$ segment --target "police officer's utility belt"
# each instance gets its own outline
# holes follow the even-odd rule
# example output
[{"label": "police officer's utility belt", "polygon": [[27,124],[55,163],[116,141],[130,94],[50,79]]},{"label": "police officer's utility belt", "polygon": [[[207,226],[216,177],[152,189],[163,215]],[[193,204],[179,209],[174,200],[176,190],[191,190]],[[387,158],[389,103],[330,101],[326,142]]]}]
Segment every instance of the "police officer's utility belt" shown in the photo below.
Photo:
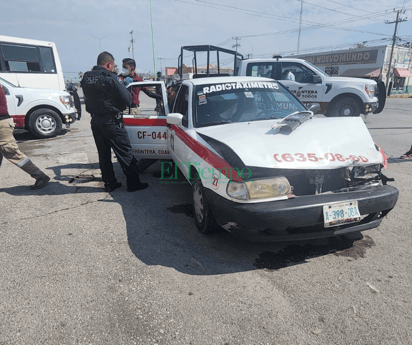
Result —
[{"label": "police officer's utility belt", "polygon": [[105,118],[113,118],[117,120],[119,120],[123,119],[123,113],[121,112],[114,113],[114,112],[112,113],[95,114],[91,114],[92,117]]}]

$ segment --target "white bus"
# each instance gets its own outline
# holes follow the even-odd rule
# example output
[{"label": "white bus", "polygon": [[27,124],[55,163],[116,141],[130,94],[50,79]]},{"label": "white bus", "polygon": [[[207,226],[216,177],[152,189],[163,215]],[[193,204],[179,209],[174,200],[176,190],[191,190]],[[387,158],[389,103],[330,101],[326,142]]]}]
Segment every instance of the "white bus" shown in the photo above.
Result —
[{"label": "white bus", "polygon": [[65,87],[62,68],[55,44],[51,42],[13,37],[5,36],[0,36],[0,77],[13,84],[18,86],[35,88],[52,89],[64,91]]}]

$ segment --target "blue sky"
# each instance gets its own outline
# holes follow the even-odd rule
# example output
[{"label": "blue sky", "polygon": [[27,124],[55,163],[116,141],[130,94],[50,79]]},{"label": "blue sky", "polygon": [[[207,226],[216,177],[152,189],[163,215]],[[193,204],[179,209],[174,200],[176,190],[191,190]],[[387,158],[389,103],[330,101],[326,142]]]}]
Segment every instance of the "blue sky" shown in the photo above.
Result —
[{"label": "blue sky", "polygon": [[[2,1],[1,8],[0,34],[2,35],[51,41],[56,43],[66,79],[75,77],[78,72],[90,69],[95,63],[99,51],[99,37],[102,50],[110,51],[118,62],[132,55],[128,50],[131,37],[129,33],[133,29],[135,42],[135,58],[139,72],[154,71],[150,10],[150,0],[124,0],[118,3],[106,0],[69,0],[65,1],[47,0],[28,1],[24,0]],[[297,49],[301,2],[297,0],[162,0],[152,0],[152,12],[156,69],[177,66],[177,59],[182,45],[211,44],[231,48],[235,43],[232,37],[240,37],[238,51],[244,55],[251,54],[255,57],[269,57],[273,54],[296,53]],[[368,45],[389,44],[394,30],[394,24],[385,24],[385,21],[395,21],[396,15],[392,10],[404,8],[406,12],[401,18],[412,17],[412,1],[397,0],[393,1],[373,0],[356,1],[348,0],[303,0],[302,23],[299,49],[301,53],[337,49],[366,41]],[[398,36],[405,41],[412,41],[412,25],[410,20],[399,24]]]}]

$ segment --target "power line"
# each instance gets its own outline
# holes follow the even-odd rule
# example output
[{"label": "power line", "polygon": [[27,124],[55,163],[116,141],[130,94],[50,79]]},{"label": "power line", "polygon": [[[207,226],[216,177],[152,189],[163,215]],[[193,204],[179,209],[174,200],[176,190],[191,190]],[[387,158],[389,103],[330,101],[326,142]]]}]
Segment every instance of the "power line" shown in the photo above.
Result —
[{"label": "power line", "polygon": [[[347,19],[345,20],[331,22],[323,24],[319,24],[312,26],[307,26],[302,29],[304,31],[316,29],[323,28],[327,27],[340,30],[348,31],[352,31],[371,34],[383,36],[390,36],[386,34],[375,33],[367,31],[347,28],[343,27],[335,27],[334,24],[339,24],[339,23],[343,24],[350,23]],[[289,33],[293,33],[298,31],[298,29],[289,29],[291,30],[287,30],[269,33],[259,34],[249,35],[239,36],[243,38],[258,37],[265,36],[282,34]],[[383,14],[381,13],[385,13],[389,10],[384,10],[386,11],[382,11],[375,13],[371,15]],[[364,16],[361,18],[366,18],[369,16]]]},{"label": "power line", "polygon": [[352,14],[351,14],[344,12],[332,9],[322,6],[311,3],[306,1],[300,0],[297,1],[301,1],[307,4],[312,6],[317,7],[330,11],[347,15],[354,17],[360,17],[360,16]]},{"label": "power line", "polygon": [[[328,1],[339,5],[344,7],[348,7],[348,6],[341,3],[330,0],[326,0]],[[371,12],[364,10],[359,9],[352,6],[351,7],[352,9],[368,13],[372,13]]]},{"label": "power line", "polygon": [[[182,0],[173,0],[179,2],[211,8],[229,11],[232,12],[235,10],[247,11],[247,13],[241,12],[236,12],[239,13],[272,19],[279,19],[284,21],[293,22],[298,22],[294,19],[289,17],[271,15],[261,12],[232,6],[222,5],[201,0],[192,0],[194,1],[201,2],[209,5],[198,4]],[[313,22],[307,21],[303,21],[303,22],[316,25],[309,27],[305,27],[303,30],[315,29],[328,27],[333,29],[340,30],[356,32],[379,35],[384,36],[388,36],[385,34],[380,34],[362,30],[346,28],[342,27],[337,27],[336,24],[340,23],[344,24],[354,22],[347,19],[338,21],[322,24],[318,24]],[[266,34],[250,35],[238,36],[241,37],[256,37],[276,34],[283,33],[292,33],[297,31],[295,30],[288,30],[286,31]],[[372,15],[383,14],[387,13],[388,10],[385,10],[365,16],[358,16],[359,20],[366,19]],[[226,8],[221,8],[210,5],[222,6]],[[225,45],[228,41],[224,41]]]}]

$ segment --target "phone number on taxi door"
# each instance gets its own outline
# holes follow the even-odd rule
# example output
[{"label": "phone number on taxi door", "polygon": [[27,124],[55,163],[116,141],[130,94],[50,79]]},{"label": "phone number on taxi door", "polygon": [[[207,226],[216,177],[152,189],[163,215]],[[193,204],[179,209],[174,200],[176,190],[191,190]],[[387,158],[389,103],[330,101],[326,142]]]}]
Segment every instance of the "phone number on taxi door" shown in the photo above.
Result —
[{"label": "phone number on taxi door", "polygon": [[287,153],[282,154],[274,154],[274,160],[280,163],[289,162],[304,162],[308,161],[312,162],[316,162],[324,160],[331,161],[338,161],[342,162],[350,160],[357,162],[361,161],[364,162],[368,162],[368,158],[361,156],[349,155],[348,157],[344,157],[344,155],[336,153],[325,153],[323,157],[319,157],[314,153],[293,153],[295,154]]}]

